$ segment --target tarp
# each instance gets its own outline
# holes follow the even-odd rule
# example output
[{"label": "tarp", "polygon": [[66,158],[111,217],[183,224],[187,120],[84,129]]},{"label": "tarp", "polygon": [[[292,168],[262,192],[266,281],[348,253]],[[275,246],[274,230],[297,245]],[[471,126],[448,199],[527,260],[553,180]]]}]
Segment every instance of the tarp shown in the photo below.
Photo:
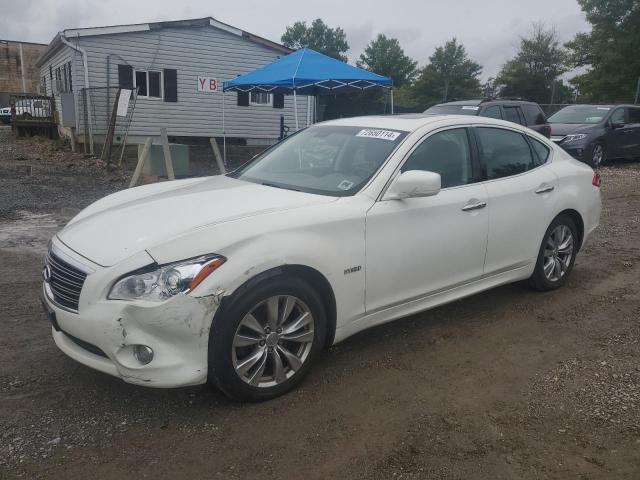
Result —
[{"label": "tarp", "polygon": [[350,65],[307,48],[303,48],[265,66],[223,83],[223,91],[237,91],[246,92],[257,90],[265,92],[290,94],[295,92],[299,95],[314,95],[362,90],[374,87],[392,88],[392,79]]}]

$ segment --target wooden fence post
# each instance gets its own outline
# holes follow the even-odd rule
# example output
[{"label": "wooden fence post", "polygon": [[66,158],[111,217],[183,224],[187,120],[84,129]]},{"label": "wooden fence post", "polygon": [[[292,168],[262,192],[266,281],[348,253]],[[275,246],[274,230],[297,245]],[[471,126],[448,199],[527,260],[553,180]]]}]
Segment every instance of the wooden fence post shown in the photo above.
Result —
[{"label": "wooden fence post", "polygon": [[210,138],[210,142],[214,155],[215,159],[221,175],[223,175],[226,173],[226,169],[218,146],[215,138]]},{"label": "wooden fence post", "polygon": [[138,162],[130,183],[128,188],[132,188],[137,182],[142,170],[144,164],[146,160],[149,155],[153,139],[150,137],[146,139],[141,155],[138,157]]},{"label": "wooden fence post", "polygon": [[163,149],[165,161],[166,170],[169,180],[174,180],[175,178],[172,161],[170,149],[168,140],[167,129],[162,127],[161,132],[161,138]]}]

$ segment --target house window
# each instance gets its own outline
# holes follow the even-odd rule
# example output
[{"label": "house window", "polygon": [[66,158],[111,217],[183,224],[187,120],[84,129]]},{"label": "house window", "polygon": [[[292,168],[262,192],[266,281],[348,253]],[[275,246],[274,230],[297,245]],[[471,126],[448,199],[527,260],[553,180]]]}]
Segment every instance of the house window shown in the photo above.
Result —
[{"label": "house window", "polygon": [[67,73],[67,80],[65,86],[65,91],[68,92],[73,92],[72,73],[71,66],[71,62],[68,62],[65,66],[65,70]]},{"label": "house window", "polygon": [[45,75],[41,77],[41,83],[40,90],[42,95],[47,95],[46,76],[47,75]]},{"label": "house window", "polygon": [[162,98],[163,94],[163,85],[161,72],[157,71],[148,71],[136,70],[134,77],[135,82],[133,87],[138,89],[138,97],[158,98]]},{"label": "house window", "polygon": [[272,95],[268,93],[262,92],[254,92],[250,92],[249,103],[251,105],[263,105],[272,106]]},{"label": "house window", "polygon": [[62,93],[63,91],[62,76],[60,67],[55,68],[55,93]]}]

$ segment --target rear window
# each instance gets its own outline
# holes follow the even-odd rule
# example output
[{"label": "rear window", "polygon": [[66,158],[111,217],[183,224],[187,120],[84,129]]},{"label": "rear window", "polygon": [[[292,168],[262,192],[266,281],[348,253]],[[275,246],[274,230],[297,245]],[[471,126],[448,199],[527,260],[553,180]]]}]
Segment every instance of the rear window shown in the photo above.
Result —
[{"label": "rear window", "polygon": [[541,125],[546,123],[546,118],[542,110],[538,105],[528,104],[523,104],[522,109],[525,119],[527,125]]},{"label": "rear window", "polygon": [[479,106],[471,105],[436,105],[429,108],[423,113],[430,114],[446,114],[469,115],[478,115]]}]

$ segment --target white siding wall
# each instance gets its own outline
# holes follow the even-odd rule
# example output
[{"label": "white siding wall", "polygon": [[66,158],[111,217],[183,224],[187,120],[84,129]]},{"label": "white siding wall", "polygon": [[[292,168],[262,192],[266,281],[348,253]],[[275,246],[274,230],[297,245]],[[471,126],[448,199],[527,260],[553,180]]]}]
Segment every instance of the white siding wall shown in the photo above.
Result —
[{"label": "white siding wall", "polygon": [[[272,62],[283,54],[228,32],[211,27],[191,27],[187,28],[166,28],[149,31],[68,39],[85,49],[88,55],[90,87],[107,87],[107,56],[109,56],[109,86],[118,86],[118,64],[128,64],[136,69],[161,71],[165,68],[177,69],[178,102],[165,102],[161,99],[149,98],[138,98],[129,136],[158,136],[161,127],[167,126],[170,136],[222,136],[222,82]],[[286,124],[294,128],[293,96],[285,96],[285,109],[276,109],[270,106],[237,107],[237,93],[228,92],[224,95],[226,135],[232,137],[267,139],[276,139],[279,134],[280,115],[284,115]],[[204,93],[197,90],[197,76],[216,77],[220,85],[219,93]],[[306,124],[307,97],[299,96],[298,101],[298,113],[301,128]],[[83,84],[83,77],[75,74],[82,71],[82,58],[74,64],[74,89],[77,93]],[[106,117],[106,112],[96,112]]]},{"label": "white siding wall", "polygon": [[[40,77],[46,77],[46,95],[50,96],[54,95],[56,104],[56,109],[59,113],[61,110],[60,99],[55,89],[55,72],[58,67],[62,69],[65,64],[70,61],[72,62],[72,82],[73,92],[77,95],[81,86],[78,82],[80,81],[81,77],[79,73],[83,72],[82,59],[76,59],[75,51],[66,46],[64,46],[54,54],[40,69]],[[50,73],[51,71],[53,74],[53,81]]]}]

